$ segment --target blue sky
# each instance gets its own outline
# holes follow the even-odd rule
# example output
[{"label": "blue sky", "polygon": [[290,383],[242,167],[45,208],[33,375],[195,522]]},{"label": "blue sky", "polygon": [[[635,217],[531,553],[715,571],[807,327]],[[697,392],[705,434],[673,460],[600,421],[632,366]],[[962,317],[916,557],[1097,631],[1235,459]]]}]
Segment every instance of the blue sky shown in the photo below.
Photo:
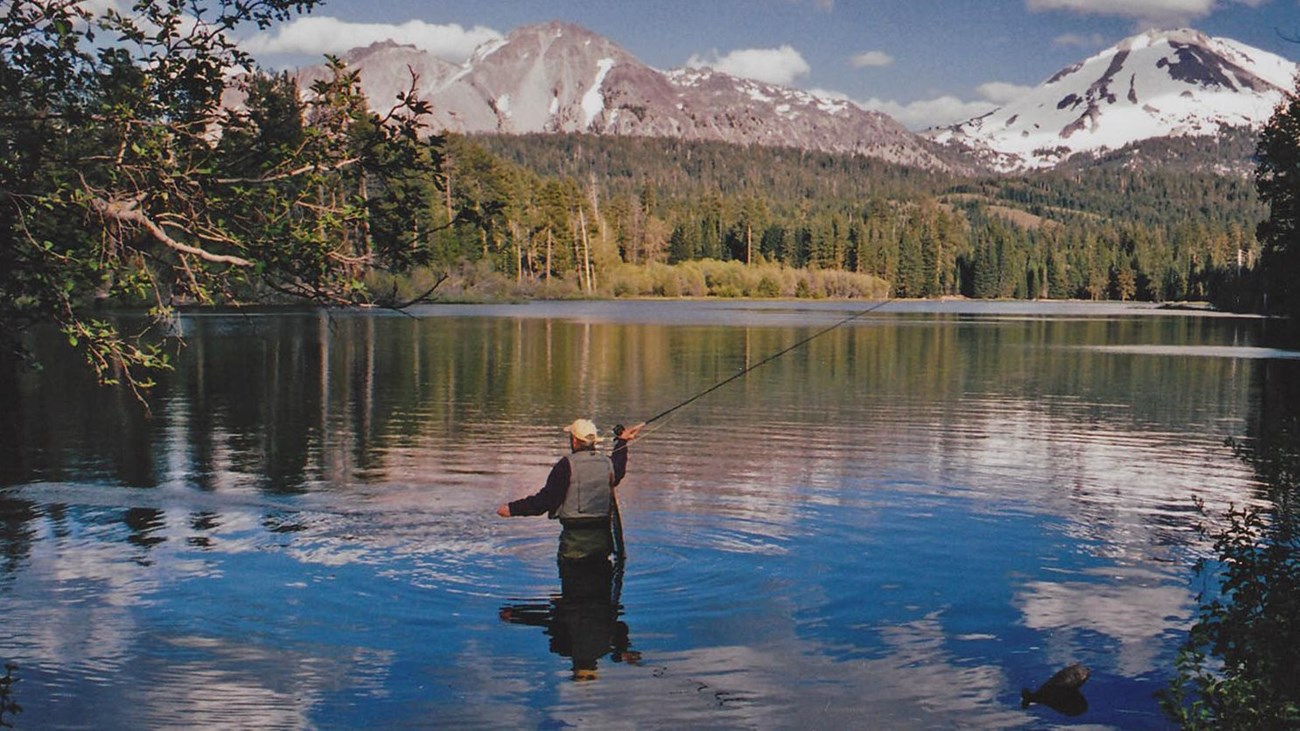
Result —
[{"label": "blue sky", "polygon": [[613,40],[644,62],[661,69],[700,64],[800,88],[831,92],[886,112],[913,128],[954,121],[985,112],[1020,87],[1036,85],[1062,68],[1138,32],[1152,28],[1191,27],[1246,43],[1295,61],[1300,59],[1300,43],[1287,41],[1282,35],[1300,38],[1300,0],[551,0],[544,2],[517,0],[334,0],[311,16],[248,40],[249,46],[268,65],[292,65],[389,36],[418,44],[449,60],[463,61],[476,44],[527,24],[556,20],[576,23]]}]

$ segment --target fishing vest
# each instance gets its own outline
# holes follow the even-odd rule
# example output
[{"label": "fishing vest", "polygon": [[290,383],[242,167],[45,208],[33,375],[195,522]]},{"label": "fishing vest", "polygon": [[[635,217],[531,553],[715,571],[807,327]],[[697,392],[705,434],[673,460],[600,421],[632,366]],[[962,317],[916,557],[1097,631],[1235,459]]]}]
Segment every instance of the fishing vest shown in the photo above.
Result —
[{"label": "fishing vest", "polygon": [[551,518],[569,519],[584,518],[607,518],[611,511],[613,468],[609,458],[594,451],[582,450],[569,455],[570,477],[568,489],[562,505],[550,514]]}]

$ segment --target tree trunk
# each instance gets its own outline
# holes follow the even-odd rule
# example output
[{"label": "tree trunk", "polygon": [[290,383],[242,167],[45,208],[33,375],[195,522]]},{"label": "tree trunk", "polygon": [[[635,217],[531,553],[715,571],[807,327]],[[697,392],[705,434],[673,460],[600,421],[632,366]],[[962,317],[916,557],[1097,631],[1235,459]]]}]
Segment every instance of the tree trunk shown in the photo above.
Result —
[{"label": "tree trunk", "polygon": [[586,288],[589,293],[594,291],[594,287],[593,274],[590,255],[590,244],[585,219],[585,214],[582,209],[579,209],[579,221],[583,245],[583,265],[586,275]]},{"label": "tree trunk", "polygon": [[578,275],[578,282],[580,290],[586,290],[586,273],[584,268],[581,248],[582,242],[578,223],[570,216],[570,232],[573,248],[573,256],[574,266]]},{"label": "tree trunk", "polygon": [[372,235],[369,223],[369,201],[367,179],[364,169],[361,169],[359,179],[359,196],[362,200],[361,237],[362,250],[360,254],[369,263],[373,250],[373,244]]},{"label": "tree trunk", "polygon": [[508,225],[514,246],[516,261],[516,283],[522,282],[523,254],[519,234],[519,228],[518,223],[514,221],[510,221]]},{"label": "tree trunk", "polygon": [[452,203],[452,176],[450,166],[451,162],[448,156],[444,166],[444,183],[445,205],[448,227],[454,219]]}]

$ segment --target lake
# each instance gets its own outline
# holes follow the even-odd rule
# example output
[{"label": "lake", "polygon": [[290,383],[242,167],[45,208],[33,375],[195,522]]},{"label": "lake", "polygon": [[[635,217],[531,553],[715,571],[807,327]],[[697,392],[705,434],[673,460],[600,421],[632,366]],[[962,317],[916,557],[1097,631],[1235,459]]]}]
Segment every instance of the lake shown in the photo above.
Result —
[{"label": "lake", "polygon": [[[15,665],[11,695],[23,711],[2,717],[18,729],[273,728],[928,728],[1167,728],[1154,695],[1167,684],[1203,584],[1190,565],[1211,548],[1195,530],[1197,496],[1214,512],[1263,499],[1261,479],[1228,443],[1263,439],[1278,416],[1300,409],[1300,350],[1267,321],[1125,305],[890,302],[868,313],[863,302],[615,301],[414,308],[408,312],[255,312],[183,315],[184,344],[144,410],[127,390],[98,388],[56,333],[32,337],[45,369],[4,380],[0,447],[0,660]],[[604,430],[653,417],[816,333],[814,339],[649,425],[631,449],[628,474],[618,491],[628,556],[620,571],[560,578],[555,559],[558,525],[543,518],[498,519],[496,505],[534,493],[567,447],[562,425],[586,415]],[[1074,661],[1090,666],[1085,709],[1021,708],[1020,694]]]}]

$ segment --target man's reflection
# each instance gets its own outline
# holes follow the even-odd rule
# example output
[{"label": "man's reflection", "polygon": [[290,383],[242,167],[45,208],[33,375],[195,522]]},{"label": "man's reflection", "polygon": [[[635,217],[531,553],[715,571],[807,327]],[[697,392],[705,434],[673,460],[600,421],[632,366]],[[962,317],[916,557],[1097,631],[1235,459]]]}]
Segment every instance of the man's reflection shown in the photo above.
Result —
[{"label": "man's reflection", "polygon": [[579,560],[559,560],[561,594],[544,603],[525,603],[502,606],[499,615],[501,620],[509,623],[543,627],[551,639],[550,648],[555,654],[572,659],[573,680],[582,681],[597,679],[597,661],[608,654],[614,662],[639,663],[640,653],[630,649],[628,625],[619,619],[622,609],[619,599],[621,592],[622,566],[615,567],[608,558],[590,558]]}]

